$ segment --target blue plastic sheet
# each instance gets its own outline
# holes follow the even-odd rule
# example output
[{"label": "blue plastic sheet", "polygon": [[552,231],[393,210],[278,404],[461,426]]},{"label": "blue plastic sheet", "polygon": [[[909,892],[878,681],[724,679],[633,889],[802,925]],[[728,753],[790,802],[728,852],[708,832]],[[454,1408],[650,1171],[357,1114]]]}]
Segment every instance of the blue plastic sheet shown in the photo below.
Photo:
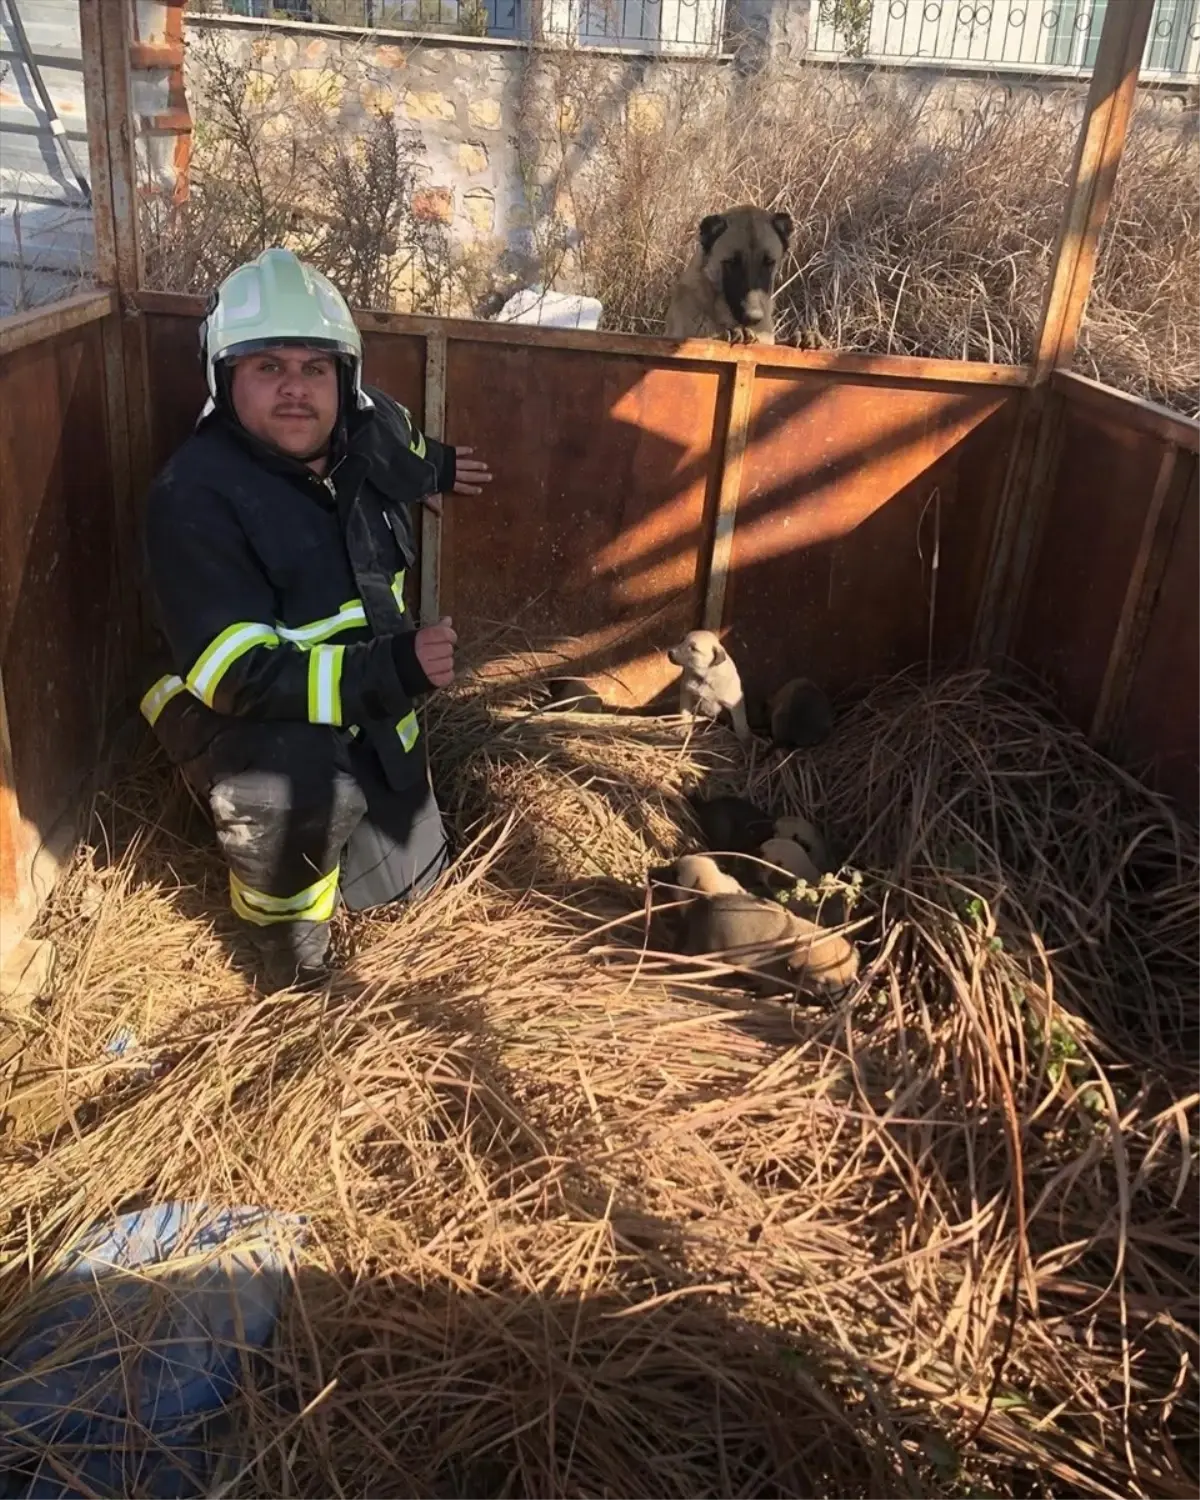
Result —
[{"label": "blue plastic sheet", "polygon": [[175,1201],[121,1216],[96,1228],[39,1290],[25,1328],[0,1354],[0,1494],[69,1500],[86,1495],[180,1497],[206,1493],[215,1467],[205,1429],[238,1388],[246,1358],[270,1341],[293,1266],[291,1250],[302,1234],[302,1221],[255,1207],[212,1209],[203,1204]]}]

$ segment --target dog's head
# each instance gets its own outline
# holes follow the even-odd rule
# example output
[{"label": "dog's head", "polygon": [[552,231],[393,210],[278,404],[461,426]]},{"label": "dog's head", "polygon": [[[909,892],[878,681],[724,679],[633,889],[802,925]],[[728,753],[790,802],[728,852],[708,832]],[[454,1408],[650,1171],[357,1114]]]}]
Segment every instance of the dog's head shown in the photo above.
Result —
[{"label": "dog's head", "polygon": [[734,878],[725,874],[711,856],[699,854],[681,856],[677,861],[674,868],[675,883],[681,890],[694,891],[705,895],[728,894],[742,894],[742,888]]},{"label": "dog's head", "polygon": [[729,659],[715,632],[701,630],[690,632],[677,644],[669,649],[666,654],[669,660],[688,674],[697,677],[702,677],[713,668],[722,664]]},{"label": "dog's head", "polygon": [[751,333],[773,337],[773,293],[778,266],[788,246],[793,228],[790,216],[782,212],[773,214],[753,206],[743,206],[707,216],[699,223],[699,242],[703,255],[705,272],[725,301],[734,322]]}]

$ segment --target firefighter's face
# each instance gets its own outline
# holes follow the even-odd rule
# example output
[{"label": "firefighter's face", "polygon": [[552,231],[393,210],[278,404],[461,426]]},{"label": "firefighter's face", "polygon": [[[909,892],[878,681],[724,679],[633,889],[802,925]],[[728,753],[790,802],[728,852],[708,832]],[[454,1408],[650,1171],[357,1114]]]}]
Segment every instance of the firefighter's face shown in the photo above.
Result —
[{"label": "firefighter's face", "polygon": [[296,458],[308,460],[326,452],[338,413],[338,386],[336,360],[324,352],[303,347],[283,346],[244,356],[234,363],[231,386],[232,401],[239,421],[252,434]]}]

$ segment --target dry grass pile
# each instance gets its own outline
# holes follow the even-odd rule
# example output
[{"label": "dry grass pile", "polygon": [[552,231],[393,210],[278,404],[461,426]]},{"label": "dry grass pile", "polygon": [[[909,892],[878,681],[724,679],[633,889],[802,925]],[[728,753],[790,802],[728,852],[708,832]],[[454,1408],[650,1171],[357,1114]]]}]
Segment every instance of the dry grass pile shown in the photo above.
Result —
[{"label": "dry grass pile", "polygon": [[[226,1446],[230,1492],[285,1494],[1193,1495],[1196,1488],[1197,1279],[1194,1036],[1197,949],[1196,842],[1166,807],[1026,700],[973,675],[889,684],[851,710],[818,755],[746,764],[718,730],[689,741],[667,721],[527,715],[490,690],[448,696],[436,711],[442,796],[473,843],[440,893],[399,916],[356,923],[347,973],[325,995],[254,996],[226,955],[218,870],[154,774],[139,772],[101,810],[112,853],[81,864],[48,920],[66,957],[60,986],[30,1042],[62,1121],[17,1109],[18,1129],[0,1144],[0,1339],[26,1315],[29,1284],[92,1220],[134,1203],[175,1196],[261,1203],[308,1218],[294,1290],[276,1345],[257,1366]],[[640,871],[687,838],[681,794],[701,779],[818,813],[864,875],[872,918],[859,990],[836,1010],[790,1009],[700,983],[637,949]],[[115,1024],[137,1029],[139,1045],[119,1060],[102,1056]],[[620,906],[629,925],[594,916],[595,887]]]}]

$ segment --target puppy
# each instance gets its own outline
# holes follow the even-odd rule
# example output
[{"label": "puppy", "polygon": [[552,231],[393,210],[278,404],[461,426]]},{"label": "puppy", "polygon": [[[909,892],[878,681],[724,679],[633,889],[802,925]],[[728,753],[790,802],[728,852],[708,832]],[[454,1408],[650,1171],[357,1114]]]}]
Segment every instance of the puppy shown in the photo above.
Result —
[{"label": "puppy", "polygon": [[821,873],[804,847],[790,838],[773,837],[764,842],[759,851],[761,857],[772,865],[784,871],[795,880],[802,880],[814,885],[819,881]]},{"label": "puppy", "polygon": [[754,971],[748,982],[762,992],[801,991],[828,997],[852,982],[858,973],[858,952],[840,934],[829,932],[774,903],[748,894],[707,856],[686,856],[675,865],[675,885],[696,893],[682,925],[682,951],[688,954],[719,957],[737,967]]},{"label": "puppy", "polygon": [[692,795],[688,801],[709,849],[745,854],[754,854],[765,841],[779,832],[769,814],[747,800],[732,796],[718,796],[706,801]]},{"label": "puppy", "polygon": [[807,853],[818,871],[822,872],[830,868],[827,849],[824,839],[815,827],[802,816],[787,816],[775,820],[773,830],[774,837],[791,840],[799,844]]},{"label": "puppy", "polygon": [[795,945],[789,959],[789,973],[794,983],[807,992],[830,997],[842,992],[856,981],[859,971],[859,954],[854,945],[840,933],[830,931],[803,917],[789,913]]},{"label": "puppy", "polygon": [[685,855],[677,861],[674,868],[674,884],[682,889],[708,896],[721,894],[746,895],[745,891],[735,878],[723,872],[712,858],[704,855]]},{"label": "puppy", "polygon": [[716,720],[723,711],[729,712],[737,738],[745,744],[751,737],[746,717],[743,689],[736,666],[713,631],[695,630],[666,652],[669,661],[682,669],[683,675],[680,686],[680,713],[691,720],[698,715]]},{"label": "puppy", "polygon": [[812,747],[823,742],[831,734],[834,722],[832,708],[827,696],[816,684],[807,679],[799,678],[790,681],[773,694],[769,702],[771,739],[777,747],[787,750]]},{"label": "puppy", "polygon": [[604,713],[604,703],[585,679],[566,677],[548,680],[545,684],[545,695],[541,704],[549,711],[558,711],[578,713]]}]

